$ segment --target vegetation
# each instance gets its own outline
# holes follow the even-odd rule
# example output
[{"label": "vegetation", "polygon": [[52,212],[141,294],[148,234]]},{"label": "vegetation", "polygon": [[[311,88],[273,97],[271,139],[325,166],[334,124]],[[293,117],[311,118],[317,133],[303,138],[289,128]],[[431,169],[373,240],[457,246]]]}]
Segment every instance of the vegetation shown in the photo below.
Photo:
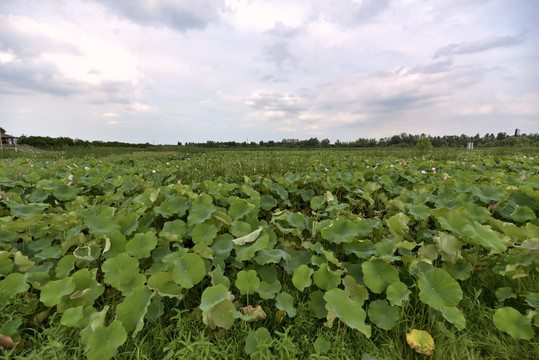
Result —
[{"label": "vegetation", "polygon": [[[403,134],[382,138],[378,140],[374,139],[360,138],[355,141],[349,142],[337,141],[333,144],[327,139],[320,140],[315,137],[307,140],[291,139],[284,139],[280,141],[241,142],[231,141],[223,142],[209,141],[201,143],[189,142],[183,145],[179,142],[174,146],[166,146],[170,148],[185,147],[192,148],[217,149],[230,148],[234,149],[241,148],[248,148],[252,149],[261,148],[265,149],[280,148],[383,148],[391,147],[404,148],[413,148],[423,141],[429,140],[432,146],[436,148],[466,148],[467,144],[471,142],[477,147],[520,147],[539,146],[539,134],[524,134],[517,136],[508,136],[505,132],[501,132],[496,135],[487,133],[482,138],[478,133],[474,136],[460,135],[432,136],[423,134],[419,135]],[[19,138],[18,143],[28,145],[39,149],[58,150],[75,148],[86,149],[94,147],[103,148],[122,148],[153,150],[164,147],[160,145],[144,144],[135,144],[116,142],[91,141],[59,137],[55,138],[38,136],[23,136]]]},{"label": "vegetation", "polygon": [[539,351],[536,332],[539,325],[539,240],[537,154],[513,150],[430,152],[412,149],[408,152],[373,149],[368,151],[254,151],[146,152],[70,157],[67,152],[43,152],[4,159],[0,162],[0,330],[1,358],[176,359],[284,359],[411,359],[422,354],[445,359],[533,358]]}]

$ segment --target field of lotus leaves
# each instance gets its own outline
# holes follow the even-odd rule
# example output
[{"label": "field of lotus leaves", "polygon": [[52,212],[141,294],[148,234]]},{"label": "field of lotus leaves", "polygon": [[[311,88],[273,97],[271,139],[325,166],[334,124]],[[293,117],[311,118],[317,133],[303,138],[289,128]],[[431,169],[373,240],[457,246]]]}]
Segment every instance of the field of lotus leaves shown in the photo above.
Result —
[{"label": "field of lotus leaves", "polygon": [[[372,342],[390,332],[398,332],[411,357],[415,353],[438,356],[436,346],[442,340],[440,328],[455,334],[468,328],[466,304],[482,299],[491,329],[502,339],[524,347],[536,344],[539,321],[539,218],[539,160],[532,155],[493,156],[464,151],[444,160],[419,154],[404,158],[393,156],[376,157],[353,151],[233,152],[183,153],[142,153],[96,158],[42,159],[39,154],[0,161],[0,305],[5,313],[11,304],[19,304],[0,324],[0,352],[13,358],[31,353],[34,342],[27,340],[54,327],[69,327],[87,359],[110,359],[126,349],[127,343],[155,324],[168,324],[180,312],[206,324],[209,341],[241,327],[243,357],[276,358],[277,332],[295,325],[296,318],[308,316],[317,327],[334,329],[339,337],[348,332]],[[293,357],[331,359],[333,338],[310,338],[311,348]]]}]

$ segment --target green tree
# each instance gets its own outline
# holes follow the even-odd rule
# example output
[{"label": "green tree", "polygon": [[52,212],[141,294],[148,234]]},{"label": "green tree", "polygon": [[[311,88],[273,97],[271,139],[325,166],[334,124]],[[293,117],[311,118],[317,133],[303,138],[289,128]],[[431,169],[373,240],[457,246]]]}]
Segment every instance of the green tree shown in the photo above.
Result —
[{"label": "green tree", "polygon": [[416,146],[416,148],[422,151],[425,151],[432,148],[433,147],[431,142],[429,138],[425,137],[422,137],[418,139]]}]

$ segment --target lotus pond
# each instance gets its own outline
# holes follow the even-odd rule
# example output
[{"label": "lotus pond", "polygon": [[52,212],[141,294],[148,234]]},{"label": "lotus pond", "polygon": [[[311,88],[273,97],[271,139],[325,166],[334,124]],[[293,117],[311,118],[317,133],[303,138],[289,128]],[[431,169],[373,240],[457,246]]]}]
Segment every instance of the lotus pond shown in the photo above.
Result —
[{"label": "lotus pond", "polygon": [[[418,154],[414,156],[370,156],[358,151],[307,151],[176,153],[142,153],[94,158],[47,159],[34,155],[0,161],[0,345],[3,358],[39,358],[44,345],[54,356],[103,360],[113,358],[152,358],[216,358],[237,357],[318,359],[379,358],[392,354],[397,358],[432,355],[437,358],[504,358],[479,338],[463,344],[462,338],[484,331],[519,359],[539,353],[537,338],[539,322],[539,174],[539,160],[533,154],[497,156],[471,152],[456,153],[450,159]],[[449,354],[437,349],[449,338],[453,343]],[[482,330],[474,327],[480,313]]]}]

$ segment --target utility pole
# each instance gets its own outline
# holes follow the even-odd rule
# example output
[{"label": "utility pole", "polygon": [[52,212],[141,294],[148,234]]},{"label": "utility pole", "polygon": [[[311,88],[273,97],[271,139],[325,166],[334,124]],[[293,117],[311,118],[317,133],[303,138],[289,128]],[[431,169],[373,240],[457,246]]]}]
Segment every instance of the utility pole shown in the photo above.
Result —
[{"label": "utility pole", "polygon": [[3,133],[0,129],[0,151],[3,152]]}]

